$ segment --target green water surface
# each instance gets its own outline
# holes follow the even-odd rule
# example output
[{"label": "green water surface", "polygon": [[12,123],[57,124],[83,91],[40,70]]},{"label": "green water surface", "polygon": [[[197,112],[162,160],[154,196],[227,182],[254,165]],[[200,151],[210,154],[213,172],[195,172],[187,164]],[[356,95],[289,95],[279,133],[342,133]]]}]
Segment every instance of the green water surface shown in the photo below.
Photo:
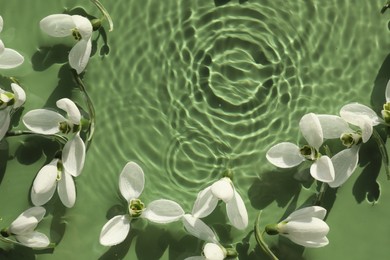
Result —
[{"label": "green water surface", "polygon": [[[118,190],[118,176],[127,161],[140,163],[145,173],[146,185],[141,197],[145,203],[161,198],[177,201],[189,214],[198,192],[221,177],[225,170],[230,169],[234,174],[235,187],[244,199],[249,215],[249,224],[246,230],[240,231],[229,225],[223,205],[203,220],[214,229],[224,245],[236,244],[240,259],[267,259],[256,244],[252,231],[258,212],[263,209],[261,226],[277,222],[296,208],[312,203],[316,188],[313,181],[298,181],[294,176],[299,172],[307,177],[309,165],[289,170],[279,170],[266,161],[265,153],[273,145],[282,141],[296,142],[301,139],[298,127],[299,119],[308,112],[337,114],[342,105],[353,102],[369,105],[379,112],[384,101],[385,86],[390,76],[388,13],[379,14],[384,1],[316,0],[199,0],[195,1],[173,0],[156,1],[146,0],[100,0],[114,19],[114,31],[108,32],[108,24],[93,36],[93,53],[83,78],[96,110],[96,129],[83,172],[76,180],[77,200],[73,209],[64,208],[56,194],[46,206],[47,215],[37,228],[58,245],[52,250],[37,250],[0,243],[0,259],[182,259],[200,254],[203,242],[185,233],[181,222],[159,225],[140,220],[132,222],[130,234],[122,244],[109,248],[99,245],[100,230],[110,217],[124,212],[126,205]],[[265,240],[280,259],[388,259],[390,252],[390,185],[382,168],[380,155],[374,142],[370,142],[361,150],[359,168],[342,188],[327,191],[323,205],[328,209],[329,245],[319,249],[305,249],[283,238],[266,236]],[[15,76],[27,92],[27,100],[23,110],[13,117],[13,130],[25,129],[19,119],[29,110],[45,107],[54,109],[57,99],[69,97],[86,107],[72,77],[66,56],[72,45],[61,39],[53,39],[40,32],[39,21],[45,16],[55,13],[85,13],[100,18],[100,12],[90,1],[0,0],[0,12],[5,22],[0,37],[5,45],[19,51],[26,59],[20,68],[0,72],[4,76]],[[39,169],[50,161],[58,145],[49,139],[35,136],[7,137],[0,144],[0,228],[6,227],[23,211],[32,205],[29,196],[32,183]]]}]

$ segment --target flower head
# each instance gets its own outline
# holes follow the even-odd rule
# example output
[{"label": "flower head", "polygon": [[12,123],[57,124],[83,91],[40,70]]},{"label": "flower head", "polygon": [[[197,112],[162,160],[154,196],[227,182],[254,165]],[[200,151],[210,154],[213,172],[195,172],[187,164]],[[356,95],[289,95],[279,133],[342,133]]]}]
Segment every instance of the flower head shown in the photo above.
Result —
[{"label": "flower head", "polygon": [[202,218],[208,216],[214,210],[217,205],[219,200],[221,200],[226,203],[226,210],[228,218],[232,225],[238,229],[245,229],[248,224],[248,216],[246,208],[244,203],[240,195],[236,190],[230,178],[226,177],[225,176],[211,185],[200,191],[194,204],[192,211],[192,215],[196,218]]},{"label": "flower head", "polygon": [[326,209],[318,206],[312,206],[297,210],[289,215],[286,219],[275,225],[266,225],[266,232],[271,235],[279,234],[284,236],[288,238],[295,243],[307,247],[321,247],[326,246],[329,242],[326,236],[329,231],[329,227],[323,220],[326,214]]},{"label": "flower head", "polygon": [[72,68],[76,70],[79,75],[86,67],[90,57],[92,44],[91,41],[92,32],[93,28],[91,23],[88,19],[84,17],[79,15],[57,14],[47,16],[40,21],[40,28],[46,33],[51,36],[56,37],[62,37],[73,36],[77,42],[71,50],[69,54],[69,63]]},{"label": "flower head", "polygon": [[[24,60],[23,56],[16,51],[12,49],[8,48],[5,48],[4,44],[0,38],[0,69],[9,69],[14,68],[20,65],[24,62]],[[1,15],[0,17],[0,32],[2,31],[3,27],[3,19]]]},{"label": "flower head", "polygon": [[180,205],[173,201],[164,199],[160,199],[153,201],[146,206],[139,198],[144,188],[144,182],[145,182],[143,170],[139,165],[133,162],[129,162],[124,167],[119,177],[119,187],[121,194],[126,200],[128,204],[128,213],[124,215],[119,215],[112,218],[103,226],[100,236],[100,244],[106,246],[110,246],[118,244],[124,241],[130,230],[130,223],[133,219],[140,218],[145,218],[152,222],[161,224],[173,222],[181,219],[184,214],[184,212]]},{"label": "flower head", "polygon": [[35,229],[44,216],[46,211],[43,207],[32,207],[25,211],[14,220],[8,228],[1,231],[1,235],[4,237],[14,236],[17,241],[21,244],[28,247],[37,248],[44,248],[48,246],[50,242],[47,236],[42,233],[35,231]]},{"label": "flower head", "polygon": [[310,173],[313,178],[323,182],[332,182],[335,178],[334,168],[331,160],[328,156],[319,154],[319,149],[323,142],[324,137],[319,118],[314,113],[309,113],[302,117],[299,123],[299,127],[303,136],[309,145],[305,145],[301,148],[294,144],[289,142],[284,142],[277,144],[269,149],[266,155],[267,160],[274,165],[281,168],[289,168],[294,167],[306,160],[313,162],[310,168]]}]

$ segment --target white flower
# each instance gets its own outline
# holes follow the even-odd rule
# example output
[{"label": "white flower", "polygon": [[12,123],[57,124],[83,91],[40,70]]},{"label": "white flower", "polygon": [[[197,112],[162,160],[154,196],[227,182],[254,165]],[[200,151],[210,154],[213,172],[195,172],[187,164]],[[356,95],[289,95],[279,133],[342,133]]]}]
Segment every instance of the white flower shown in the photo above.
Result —
[{"label": "white flower", "polygon": [[173,222],[179,220],[183,217],[184,212],[180,205],[175,202],[170,200],[160,199],[153,201],[145,208],[145,205],[138,199],[144,188],[144,174],[142,168],[137,164],[133,162],[129,162],[124,167],[119,177],[119,188],[122,195],[128,203],[128,214],[115,216],[106,223],[103,227],[100,234],[100,244],[107,246],[112,246],[123,242],[127,236],[130,230],[130,222],[136,218],[145,218],[152,222],[161,224]]},{"label": "white flower", "polygon": [[289,142],[284,142],[277,144],[269,149],[266,155],[267,160],[274,165],[281,168],[289,168],[294,167],[306,160],[313,161],[313,162],[310,168],[310,174],[315,179],[324,182],[332,182],[335,178],[335,173],[332,161],[328,156],[319,154],[319,149],[323,142],[323,133],[319,119],[314,113],[310,113],[303,116],[299,122],[299,126],[302,134],[308,143],[308,145],[306,145],[301,148],[294,144]]},{"label": "white flower", "polygon": [[78,41],[75,45],[71,50],[69,54],[69,63],[72,68],[76,70],[79,75],[86,67],[90,57],[92,44],[91,41],[92,32],[93,28],[91,23],[88,19],[84,17],[79,15],[57,14],[47,16],[40,21],[40,28],[46,33],[51,36],[56,37],[63,37],[72,36]]},{"label": "white flower", "polygon": [[214,210],[217,204],[220,199],[226,203],[226,210],[228,218],[232,225],[238,229],[242,230],[246,228],[248,224],[248,214],[244,203],[241,197],[234,187],[232,181],[228,177],[224,177],[199,192],[196,200],[193,207],[192,212],[192,216],[196,218],[202,218],[208,216]]},{"label": "white flower", "polygon": [[59,159],[53,159],[50,163],[41,168],[36,177],[33,183],[31,191],[31,199],[34,205],[38,206],[43,205],[49,201],[53,197],[56,188],[60,199],[64,206],[70,208],[74,206],[76,199],[76,191],[74,181],[72,177],[66,170]]},{"label": "white flower", "polygon": [[62,163],[68,173],[75,177],[79,176],[84,165],[85,159],[85,145],[79,134],[81,127],[81,113],[74,102],[67,98],[64,98],[57,101],[56,105],[67,113],[67,118],[54,111],[46,109],[36,109],[26,113],[23,118],[23,122],[28,129],[36,133],[46,135],[51,135],[59,133],[68,134],[74,134],[65,145],[62,152]]},{"label": "white flower", "polygon": [[183,224],[187,232],[196,237],[207,242],[218,243],[218,240],[216,235],[212,229],[200,219],[190,214],[184,214],[182,218]]},{"label": "white flower", "polygon": [[5,91],[1,89],[0,90],[0,141],[1,141],[7,132],[10,124],[11,115],[12,111],[18,108],[24,103],[26,99],[26,95],[24,91],[19,85],[15,83],[11,83],[11,87],[13,91],[13,93]]},{"label": "white flower", "polygon": [[[20,65],[24,62],[24,60],[23,56],[16,51],[12,49],[8,48],[5,48],[4,44],[0,38],[0,69],[9,69],[14,68]],[[1,15],[0,17],[0,32],[2,31],[3,27],[3,19]]]},{"label": "white flower", "polygon": [[215,243],[206,243],[203,249],[203,255],[205,256],[196,256],[185,258],[185,260],[222,260],[226,258],[227,257],[227,253],[226,249],[219,244]]},{"label": "white flower", "polygon": [[326,236],[329,231],[329,227],[323,220],[326,214],[326,209],[318,206],[310,206],[312,207],[307,207],[297,210],[289,215],[286,219],[275,225],[270,225],[266,226],[266,230],[268,234],[280,234],[288,238],[295,243],[307,247],[321,247],[326,246],[329,242]]},{"label": "white flower", "polygon": [[25,211],[14,220],[11,224],[8,229],[2,230],[1,234],[5,237],[10,236],[14,236],[17,241],[23,245],[28,247],[37,248],[44,248],[48,246],[50,242],[47,236],[39,232],[34,230],[37,226],[44,216],[46,211],[43,207],[32,207]]}]

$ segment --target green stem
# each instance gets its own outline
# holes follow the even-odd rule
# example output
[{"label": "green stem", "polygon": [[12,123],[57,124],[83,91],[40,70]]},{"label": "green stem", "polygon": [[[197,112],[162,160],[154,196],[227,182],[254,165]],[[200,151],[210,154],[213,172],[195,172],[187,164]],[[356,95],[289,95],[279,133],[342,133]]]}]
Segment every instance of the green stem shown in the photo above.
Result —
[{"label": "green stem", "polygon": [[266,231],[260,232],[260,229],[259,224],[262,211],[260,211],[257,218],[255,222],[254,229],[255,237],[257,242],[264,252],[266,252],[270,259],[274,260],[278,260],[278,259],[269,248],[268,246],[263,239],[263,235],[265,232]]},{"label": "green stem", "polygon": [[97,0],[91,0],[91,2],[95,4],[100,11],[101,11],[103,15],[107,20],[109,24],[109,32],[113,31],[114,25],[113,27],[113,22],[108,12],[102,4]]},{"label": "green stem", "polygon": [[383,140],[379,134],[374,128],[373,131],[373,137],[377,144],[382,157],[382,159],[385,169],[388,181],[389,179],[390,181],[390,172],[389,163],[389,159],[386,147],[385,146],[385,142],[384,144]]},{"label": "green stem", "polygon": [[74,77],[79,87],[79,88],[84,95],[84,97],[88,107],[90,119],[90,124],[88,128],[88,134],[86,142],[86,146],[88,147],[91,141],[94,134],[95,124],[95,109],[92,101],[86,90],[85,86],[83,82],[75,70],[72,70]]},{"label": "green stem", "polygon": [[319,206],[320,205],[321,205],[322,200],[324,197],[326,191],[329,186],[327,183],[321,182],[320,190],[317,196],[317,198],[315,202],[315,205]]},{"label": "green stem", "polygon": [[54,137],[59,143],[64,144],[69,140],[65,137],[61,135],[56,134],[52,135],[47,135],[36,133],[31,131],[23,130],[17,130],[15,131],[9,131],[7,132],[5,137],[11,137],[27,135],[37,135],[48,138]]}]

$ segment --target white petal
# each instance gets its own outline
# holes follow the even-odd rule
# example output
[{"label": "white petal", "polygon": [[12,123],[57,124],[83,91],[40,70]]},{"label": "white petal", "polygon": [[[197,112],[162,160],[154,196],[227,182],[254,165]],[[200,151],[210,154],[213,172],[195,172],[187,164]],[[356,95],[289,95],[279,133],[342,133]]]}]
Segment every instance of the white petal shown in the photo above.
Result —
[{"label": "white petal", "polygon": [[44,216],[46,212],[46,210],[42,207],[33,207],[28,209],[18,216],[11,224],[9,228],[9,231],[14,234],[18,235],[28,233],[35,229],[39,221],[41,221]]},{"label": "white petal", "polygon": [[3,29],[3,19],[1,15],[0,16],[0,33]]},{"label": "white petal", "polygon": [[341,151],[331,158],[335,171],[335,180],[332,182],[328,182],[329,186],[333,188],[341,186],[352,174],[356,168],[358,163],[359,155],[359,147],[361,146],[353,146],[352,148],[343,150]]},{"label": "white petal", "polygon": [[343,133],[350,132],[352,131],[349,126],[347,122],[345,120],[338,116],[332,115],[317,115],[318,118],[322,128],[323,136],[326,139],[331,139],[340,138],[340,137]]},{"label": "white petal", "polygon": [[91,23],[90,20],[85,17],[78,15],[72,15],[72,18],[75,25],[83,40],[84,39],[88,39],[91,37],[93,28]]},{"label": "white petal", "polygon": [[16,238],[19,242],[28,247],[35,248],[43,248],[47,247],[50,243],[49,239],[48,238],[45,234],[35,231],[34,231],[20,235],[17,235]]},{"label": "white petal", "polygon": [[32,110],[26,113],[23,118],[23,122],[28,129],[36,133],[42,134],[49,135],[55,134],[59,132],[59,123],[67,120],[64,117],[58,113],[50,110],[44,109],[35,109],[37,110]]},{"label": "white petal", "polygon": [[7,109],[2,109],[4,110],[0,110],[0,142],[3,139],[7,132],[9,128],[10,122],[10,117],[9,110]]},{"label": "white petal", "polygon": [[284,142],[277,144],[270,148],[267,153],[266,156],[267,160],[274,165],[281,168],[290,168],[298,165],[303,161],[305,160],[303,156],[300,154],[300,150],[298,146],[292,143],[287,142]]},{"label": "white petal", "polygon": [[387,82],[385,94],[386,100],[386,102],[390,102],[390,80]]},{"label": "white petal", "polygon": [[21,106],[26,100],[26,94],[24,90],[19,85],[15,83],[11,83],[11,87],[14,93],[15,97],[15,102],[13,106],[15,108],[17,108]]},{"label": "white petal", "polygon": [[0,55],[4,52],[5,48],[3,41],[0,39]]},{"label": "white petal", "polygon": [[234,195],[234,189],[232,183],[230,179],[226,177],[225,177],[223,178],[222,178],[211,185],[211,190],[214,196],[222,200],[226,203],[232,199]]},{"label": "white petal", "polygon": [[203,249],[203,252],[207,260],[208,259],[217,260],[221,260],[225,259],[226,255],[226,253],[218,244],[214,243],[206,243],[206,244]]},{"label": "white petal", "polygon": [[323,134],[320,122],[317,116],[313,113],[308,113],[310,114],[305,114],[301,119],[299,123],[299,126],[302,134],[310,146],[314,147],[318,150],[321,145],[322,145],[323,141]]},{"label": "white petal", "polygon": [[4,48],[4,49],[0,56],[0,69],[9,69],[14,68],[21,65],[24,61],[24,57],[18,52],[12,49],[8,48]]},{"label": "white petal", "polygon": [[119,185],[120,191],[122,195],[128,202],[132,199],[138,198],[141,193],[142,193],[144,186],[144,174],[142,169],[139,165],[134,162],[130,162],[125,165],[125,166],[122,171],[119,178]]},{"label": "white petal", "polygon": [[81,114],[78,108],[75,103],[71,100],[67,98],[62,98],[56,102],[57,107],[63,110],[67,113],[68,118],[70,122],[76,125],[79,125],[80,123],[81,118]]},{"label": "white petal", "polygon": [[31,190],[31,192],[30,194],[32,203],[36,206],[40,206],[46,204],[52,197],[53,196],[56,189],[56,185],[53,185],[47,192],[41,193],[36,193],[33,187]]},{"label": "white petal", "polygon": [[90,57],[92,45],[90,40],[80,40],[71,50],[69,54],[69,63],[72,68],[76,70],[78,74],[79,74],[84,71],[85,67],[86,67]]},{"label": "white petal", "polygon": [[211,186],[209,186],[198,193],[197,198],[194,203],[194,205],[192,211],[192,215],[197,218],[202,218],[208,216],[216,207],[218,202],[218,198],[215,197],[211,191]]},{"label": "white petal", "polygon": [[184,211],[181,206],[177,203],[170,200],[160,199],[151,202],[142,213],[141,217],[145,218],[153,222],[163,224],[173,222],[178,220],[181,219],[184,214]]},{"label": "white petal", "polygon": [[72,176],[65,171],[62,175],[61,180],[59,180],[57,187],[57,191],[60,199],[64,206],[70,208],[74,206],[76,199],[76,191],[74,181]]},{"label": "white petal", "polygon": [[331,159],[327,156],[322,156],[314,162],[313,163],[310,168],[310,173],[313,178],[319,181],[324,182],[330,182],[334,181],[335,177],[335,173],[333,165]]},{"label": "white petal", "polygon": [[341,108],[340,113],[341,117],[351,124],[357,125],[355,122],[355,118],[362,116],[367,117],[368,117],[371,122],[372,126],[378,125],[381,121],[377,114],[372,109],[367,106],[357,103],[351,103],[346,105]]},{"label": "white petal", "polygon": [[210,242],[218,243],[218,241],[215,234],[211,229],[211,228],[204,223],[201,219],[193,217],[193,216],[189,214],[185,214],[182,219],[183,220],[183,224],[188,233],[202,240]]},{"label": "white petal", "polygon": [[350,112],[345,111],[342,115],[345,120],[354,125],[359,127],[361,129],[362,135],[362,139],[363,143],[366,143],[370,138],[372,134],[373,130],[373,122],[368,116],[364,115],[360,115]]},{"label": "white petal", "polygon": [[40,21],[40,29],[49,35],[55,37],[63,37],[68,36],[72,34],[72,30],[76,28],[76,26],[71,16],[67,14],[55,14],[47,16]]},{"label": "white petal", "polygon": [[107,222],[103,227],[100,234],[100,244],[104,245],[105,246],[112,246],[120,243],[124,241],[126,238],[130,230],[130,220],[127,215],[120,215],[114,217]]},{"label": "white petal", "polygon": [[42,167],[35,178],[33,184],[33,188],[35,192],[39,194],[46,193],[51,190],[56,186],[56,181],[58,173],[57,162],[58,164],[58,159],[54,159],[48,164]]},{"label": "white petal", "polygon": [[248,225],[248,214],[244,203],[241,197],[238,192],[234,189],[234,195],[232,199],[226,205],[226,209],[229,221],[230,221],[233,226],[240,230],[245,229]]},{"label": "white petal", "polygon": [[72,175],[76,177],[80,175],[83,168],[84,167],[85,157],[86,150],[85,145],[78,132],[73,138],[66,143],[63,149],[62,154],[62,159],[63,165],[67,172]]},{"label": "white petal", "polygon": [[321,237],[317,239],[313,239],[311,240],[294,237],[287,236],[290,240],[297,244],[301,245],[305,247],[313,248],[317,248],[325,246],[329,244],[329,241],[327,237]]},{"label": "white petal", "polygon": [[308,207],[302,208],[295,211],[288,216],[284,221],[298,220],[301,219],[311,217],[319,218],[320,219],[324,219],[326,215],[327,212],[325,208],[318,206],[310,206]]}]

